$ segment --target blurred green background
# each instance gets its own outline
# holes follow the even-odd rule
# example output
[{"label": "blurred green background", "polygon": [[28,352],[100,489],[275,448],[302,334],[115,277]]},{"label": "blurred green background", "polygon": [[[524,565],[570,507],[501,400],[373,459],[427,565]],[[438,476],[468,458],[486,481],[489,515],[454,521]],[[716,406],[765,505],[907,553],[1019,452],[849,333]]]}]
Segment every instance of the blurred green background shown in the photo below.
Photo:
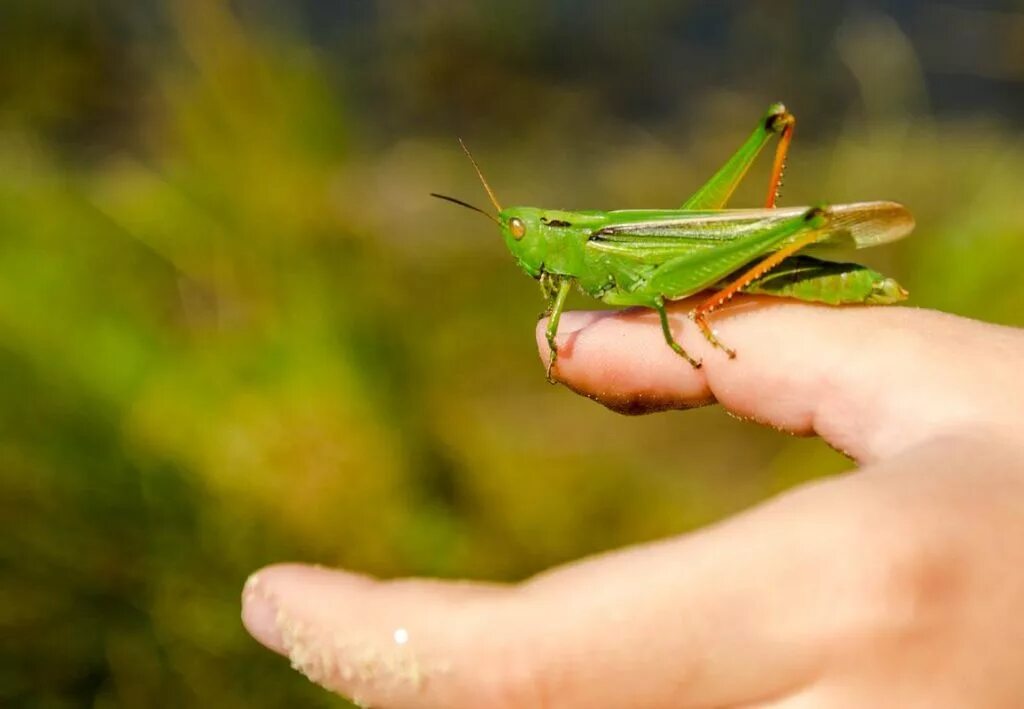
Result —
[{"label": "blurred green background", "polygon": [[[782,201],[893,199],[909,204],[919,223],[912,239],[858,255],[909,286],[915,304],[1009,324],[1024,325],[1024,53],[1024,11],[1019,3],[584,2],[580,0],[471,2],[115,2],[4,0],[0,13],[0,705],[40,707],[340,705],[247,638],[238,621],[240,585],[258,565],[290,558],[385,575],[425,574],[513,580],[580,555],[693,529],[807,479],[843,470],[849,464],[818,441],[793,439],[734,420],[715,408],[626,419],[545,382],[532,337],[541,298],[485,221],[427,198],[432,190],[482,202],[479,186],[453,138],[467,138],[504,203],[573,208],[671,207],[678,204],[731,153],[772,100],[784,99],[800,120]],[[758,205],[768,173],[765,160],[734,204]]]}]

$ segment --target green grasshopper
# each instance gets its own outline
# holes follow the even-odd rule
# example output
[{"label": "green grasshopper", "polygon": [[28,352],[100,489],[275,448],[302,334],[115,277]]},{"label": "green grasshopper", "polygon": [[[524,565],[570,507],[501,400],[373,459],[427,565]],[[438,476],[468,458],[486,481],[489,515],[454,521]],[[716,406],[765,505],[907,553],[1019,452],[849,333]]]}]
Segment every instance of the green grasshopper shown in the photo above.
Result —
[{"label": "green grasshopper", "polygon": [[[525,272],[538,281],[547,303],[547,341],[550,348],[549,380],[559,352],[556,339],[559,320],[573,284],[586,294],[615,306],[644,306],[657,310],[666,344],[696,368],[702,366],[674,339],[666,311],[666,303],[710,289],[714,292],[690,311],[690,317],[709,342],[732,358],[736,355],[718,339],[707,318],[740,291],[829,304],[891,304],[905,299],[909,293],[892,279],[862,265],[824,261],[799,253],[815,247],[845,245],[863,248],[902,238],[914,228],[913,216],[900,204],[880,201],[826,206],[775,208],[796,120],[781,103],[772,105],[749,137],[717,173],[680,207],[672,210],[565,211],[525,207],[502,208],[470,151],[459,140],[497,213],[493,215],[454,197],[431,194],[483,214],[499,224],[505,243]],[[764,209],[726,209],[726,204],[764,146],[777,134],[779,138]]]}]

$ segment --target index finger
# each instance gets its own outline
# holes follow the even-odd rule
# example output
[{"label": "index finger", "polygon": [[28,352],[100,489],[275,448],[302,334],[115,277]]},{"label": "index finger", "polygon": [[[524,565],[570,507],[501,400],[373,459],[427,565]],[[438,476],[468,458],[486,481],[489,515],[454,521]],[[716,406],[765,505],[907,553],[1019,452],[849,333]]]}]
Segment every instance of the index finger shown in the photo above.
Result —
[{"label": "index finger", "polygon": [[[703,367],[697,371],[666,345],[655,310],[565,312],[559,327],[559,354],[553,376],[571,389],[622,413],[644,413],[674,408],[687,408],[717,401],[733,414],[801,435],[816,434],[855,459],[865,462],[897,453],[943,432],[992,426],[1019,435],[1024,425],[1016,414],[1023,393],[1016,374],[1024,354],[1024,338],[1019,330],[978,322],[933,311],[899,307],[830,307],[757,297],[741,297],[714,320],[720,338],[739,353],[733,361],[710,346],[686,316],[694,303],[681,300],[668,308],[676,339],[693,355],[703,360]],[[537,328],[538,347],[547,365],[548,351],[542,319]]]}]

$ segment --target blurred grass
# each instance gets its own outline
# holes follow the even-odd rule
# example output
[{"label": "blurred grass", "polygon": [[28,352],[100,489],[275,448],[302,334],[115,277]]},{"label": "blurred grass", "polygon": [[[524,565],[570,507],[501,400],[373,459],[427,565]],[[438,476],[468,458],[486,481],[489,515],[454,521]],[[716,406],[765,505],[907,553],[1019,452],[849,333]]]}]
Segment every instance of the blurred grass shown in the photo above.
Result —
[{"label": "blurred grass", "polygon": [[[816,441],[790,439],[708,410],[626,419],[543,382],[531,331],[541,304],[535,284],[519,274],[488,224],[425,199],[432,189],[477,199],[478,185],[450,137],[457,127],[390,132],[389,106],[413,116],[431,92],[408,74],[418,59],[460,68],[467,58],[429,44],[398,56],[391,89],[413,80],[419,92],[404,103],[368,98],[357,77],[339,79],[336,62],[291,31],[241,20],[219,3],[160,4],[159,43],[136,27],[105,24],[106,15],[74,1],[47,18],[26,2],[12,2],[8,15],[0,113],[0,425],[0,567],[0,704],[30,706],[222,706],[337,705],[245,637],[237,619],[240,584],[261,563],[296,558],[373,572],[515,579],[579,555],[694,528],[807,479],[844,470],[848,463]],[[842,52],[863,100],[818,118],[835,131],[796,144],[784,196],[788,203],[888,198],[908,203],[920,222],[913,239],[857,256],[901,278],[916,304],[1015,325],[1024,325],[1024,289],[1017,264],[1024,253],[1024,145],[1013,127],[991,115],[933,116],[922,106],[920,70],[889,24],[865,22],[843,35]],[[467,135],[503,201],[568,207],[677,205],[733,149],[773,95],[711,87],[645,121],[603,114],[597,93],[527,74]],[[479,76],[516,71],[523,49],[484,57]],[[384,45],[424,29],[414,14],[386,25]],[[896,74],[870,65],[881,36],[903,66]],[[736,204],[759,201],[762,179],[754,177]],[[543,85],[543,110],[527,110],[521,98]],[[452,124],[470,120],[474,107],[446,107]]]}]

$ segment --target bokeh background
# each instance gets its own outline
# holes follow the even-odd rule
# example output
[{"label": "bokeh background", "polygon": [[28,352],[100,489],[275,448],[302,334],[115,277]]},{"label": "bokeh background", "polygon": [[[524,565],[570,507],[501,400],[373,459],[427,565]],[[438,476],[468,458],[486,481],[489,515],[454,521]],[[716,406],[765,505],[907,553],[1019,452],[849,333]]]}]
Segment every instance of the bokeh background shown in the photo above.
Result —
[{"label": "bokeh background", "polygon": [[[1018,2],[601,2],[533,0],[407,2],[3,0],[0,17],[0,705],[33,707],[340,706],[245,636],[238,619],[240,585],[261,564],[290,558],[388,575],[422,574],[514,580],[580,555],[693,529],[808,479],[844,470],[850,464],[818,441],[794,439],[731,419],[717,408],[628,419],[545,383],[532,332],[542,303],[536,285],[518,271],[489,223],[426,197],[437,190],[482,203],[481,192],[453,137],[468,139],[504,203],[577,208],[677,206],[746,136],[769,102],[784,99],[800,120],[783,197],[785,204],[887,198],[909,204],[920,224],[912,239],[858,255],[904,282],[917,305],[1024,326],[1024,7]],[[733,203],[759,205],[768,171],[764,163]]]}]

